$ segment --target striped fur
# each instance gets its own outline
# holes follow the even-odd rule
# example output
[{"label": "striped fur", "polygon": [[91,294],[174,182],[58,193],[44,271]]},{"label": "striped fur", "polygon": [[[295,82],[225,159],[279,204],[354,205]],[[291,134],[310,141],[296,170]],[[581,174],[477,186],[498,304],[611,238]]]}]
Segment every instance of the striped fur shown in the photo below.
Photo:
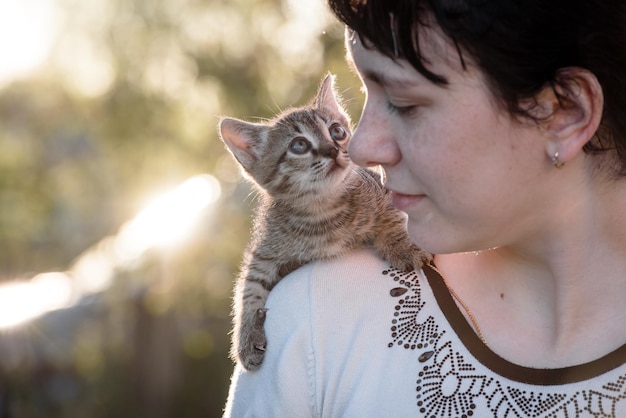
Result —
[{"label": "striped fur", "polygon": [[234,320],[232,356],[248,370],[255,370],[260,366],[266,346],[266,342],[263,326],[266,314],[265,302],[270,291],[288,273],[311,261],[338,257],[350,250],[365,246],[373,246],[393,267],[403,270],[417,268],[430,259],[430,254],[420,250],[411,243],[406,234],[404,215],[393,208],[379,175],[370,170],[358,167],[351,162],[346,151],[350,135],[350,121],[341,107],[333,90],[333,77],[329,75],[323,81],[316,97],[310,105],[285,112],[267,123],[255,124],[228,118],[220,122],[221,137],[243,169],[246,175],[259,189],[260,201],[254,220],[253,233],[235,289],[233,312]]}]

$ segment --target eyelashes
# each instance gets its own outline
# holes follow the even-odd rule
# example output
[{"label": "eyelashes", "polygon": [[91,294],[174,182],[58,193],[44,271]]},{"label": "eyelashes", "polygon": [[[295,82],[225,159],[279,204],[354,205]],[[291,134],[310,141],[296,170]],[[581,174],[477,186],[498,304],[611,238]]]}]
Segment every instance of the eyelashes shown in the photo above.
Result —
[{"label": "eyelashes", "polygon": [[397,106],[392,103],[393,102],[387,101],[387,109],[389,112],[391,114],[403,116],[410,116],[416,112],[418,108],[419,107],[415,105],[405,106]]}]

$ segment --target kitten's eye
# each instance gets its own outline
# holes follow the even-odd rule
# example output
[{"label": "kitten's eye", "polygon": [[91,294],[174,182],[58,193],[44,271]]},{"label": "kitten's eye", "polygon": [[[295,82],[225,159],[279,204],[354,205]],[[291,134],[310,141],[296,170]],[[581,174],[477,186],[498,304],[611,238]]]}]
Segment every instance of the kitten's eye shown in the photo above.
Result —
[{"label": "kitten's eye", "polygon": [[289,145],[289,151],[297,155],[302,155],[308,152],[311,148],[311,144],[306,138],[302,137],[295,137]]},{"label": "kitten's eye", "polygon": [[334,123],[329,127],[329,131],[331,138],[335,141],[340,141],[344,140],[347,136],[347,133],[345,129],[338,123]]}]

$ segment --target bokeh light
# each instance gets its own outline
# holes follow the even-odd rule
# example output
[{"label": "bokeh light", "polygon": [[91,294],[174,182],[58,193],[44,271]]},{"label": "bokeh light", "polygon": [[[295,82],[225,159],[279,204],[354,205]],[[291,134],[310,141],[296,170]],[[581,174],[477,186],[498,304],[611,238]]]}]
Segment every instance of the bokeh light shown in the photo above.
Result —
[{"label": "bokeh light", "polygon": [[118,256],[125,260],[131,260],[139,257],[147,250],[154,247],[166,247],[176,245],[191,233],[197,221],[207,207],[218,199],[221,193],[220,185],[216,178],[210,175],[204,175],[191,178],[173,190],[158,197],[144,209],[132,220],[123,226],[115,241],[115,249]]},{"label": "bokeh light", "polygon": [[16,78],[22,78],[28,75],[42,65],[50,53],[61,26],[62,15],[54,0],[27,0],[11,1],[5,0],[0,2],[0,56],[2,60],[0,67],[0,87]]},{"label": "bokeh light", "polygon": [[69,306],[72,296],[72,290],[71,279],[67,274],[59,272],[51,272],[38,275],[29,281],[15,281],[0,285],[0,328],[12,327],[33,319],[47,312]]},{"label": "bokeh light", "polygon": [[146,250],[155,247],[172,247],[182,243],[191,233],[209,206],[217,201],[221,194],[220,184],[215,177],[206,174],[190,178],[179,186],[157,198],[134,218],[123,226],[117,236],[106,238],[82,254],[67,273],[52,272],[39,274],[30,280],[20,280],[0,284],[0,328],[13,327],[52,311],[64,308],[90,294],[104,291],[110,286],[117,270],[125,268],[128,263],[141,257]]}]

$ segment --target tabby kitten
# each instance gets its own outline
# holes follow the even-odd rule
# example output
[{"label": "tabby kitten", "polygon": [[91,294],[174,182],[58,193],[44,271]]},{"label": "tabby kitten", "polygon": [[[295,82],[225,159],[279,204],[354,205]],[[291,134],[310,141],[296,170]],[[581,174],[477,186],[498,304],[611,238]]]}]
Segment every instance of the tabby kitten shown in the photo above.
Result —
[{"label": "tabby kitten", "polygon": [[379,176],[371,171],[357,166],[349,159],[346,149],[350,136],[350,120],[340,105],[333,89],[334,76],[328,75],[323,81],[311,105],[286,111],[267,123],[255,124],[229,118],[222,119],[219,126],[221,137],[252,182],[258,186],[260,201],[255,217],[252,236],[236,286],[234,300],[234,325],[231,355],[249,370],[256,370],[262,362],[266,345],[264,325],[266,315],[265,302],[270,291],[283,277],[297,268],[312,261],[340,256],[351,249],[371,245],[394,267],[401,270],[419,268],[432,257],[409,242],[405,229],[405,216],[393,208]]}]

